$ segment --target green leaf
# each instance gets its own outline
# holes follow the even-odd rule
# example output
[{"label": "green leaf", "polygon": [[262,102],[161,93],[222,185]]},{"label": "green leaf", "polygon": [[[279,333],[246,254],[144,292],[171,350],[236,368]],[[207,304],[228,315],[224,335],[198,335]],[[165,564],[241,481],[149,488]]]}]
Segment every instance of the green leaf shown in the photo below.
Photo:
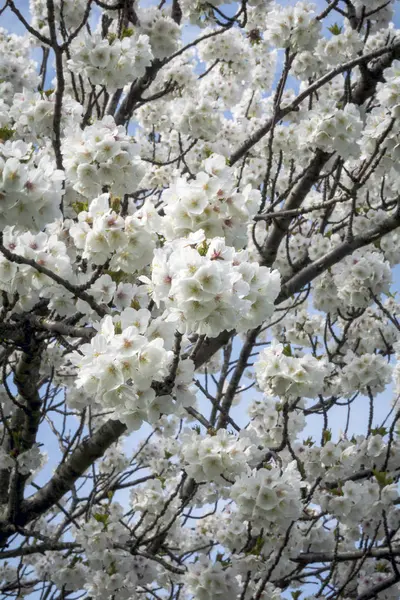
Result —
[{"label": "green leaf", "polygon": [[88,202],[75,201],[77,202],[72,203],[72,207],[76,213],[77,214],[81,213],[79,212],[87,211],[88,209]]},{"label": "green leaf", "polygon": [[132,300],[132,301],[130,305],[130,307],[136,309],[134,310],[139,310],[140,308],[140,304],[138,300],[136,299]]},{"label": "green leaf", "polygon": [[121,201],[120,197],[116,196],[112,196],[111,198],[111,202],[110,202],[112,210],[118,213],[120,209],[121,205]]},{"label": "green leaf", "polygon": [[108,520],[108,516],[107,514],[99,513],[95,513],[93,516],[96,521],[104,524],[105,525],[107,524]]},{"label": "green leaf", "polygon": [[376,572],[385,573],[386,573],[390,572],[388,567],[386,563],[377,562],[375,565],[375,568]]},{"label": "green leaf", "polygon": [[386,428],[382,426],[380,427],[379,427],[371,429],[372,436],[373,435],[381,435],[382,437],[386,435],[388,432]]},{"label": "green leaf", "polygon": [[380,487],[382,488],[393,483],[393,478],[389,476],[388,476],[387,472],[383,471],[379,471],[375,469],[372,470],[373,474]]},{"label": "green leaf", "polygon": [[108,274],[114,282],[118,284],[119,283],[122,281],[126,281],[127,275],[127,274],[122,271],[116,271],[106,270],[106,274]]},{"label": "green leaf", "polygon": [[292,345],[289,344],[285,345],[282,352],[284,356],[291,357],[293,356],[291,346]]},{"label": "green leaf", "polygon": [[332,34],[336,36],[341,34],[343,29],[343,27],[338,25],[338,23],[335,23],[330,27],[328,29]]},{"label": "green leaf", "polygon": [[324,443],[331,441],[332,437],[332,433],[330,429],[327,429],[323,430],[323,439]]},{"label": "green leaf", "polygon": [[114,575],[117,573],[117,569],[115,561],[112,561],[112,562],[108,568],[107,570],[107,574],[110,576]]},{"label": "green leaf", "polygon": [[311,436],[310,435],[307,439],[303,440],[303,445],[306,446],[311,447],[313,446],[315,442],[313,440]]},{"label": "green leaf", "polygon": [[250,552],[249,553],[249,554],[257,556],[260,556],[262,549],[264,545],[265,541],[262,536],[263,535],[259,535],[257,538],[257,539],[254,546]]},{"label": "green leaf", "polygon": [[132,36],[134,32],[132,28],[124,28],[121,35],[121,39],[127,38],[128,37],[132,37]]},{"label": "green leaf", "polygon": [[11,128],[9,128],[5,126],[0,128],[0,143],[3,142],[5,142],[12,138],[14,134],[15,130]]},{"label": "green leaf", "polygon": [[209,247],[209,243],[208,245],[205,239],[202,243],[197,246],[197,250],[198,252],[201,256],[205,256],[207,253]]}]

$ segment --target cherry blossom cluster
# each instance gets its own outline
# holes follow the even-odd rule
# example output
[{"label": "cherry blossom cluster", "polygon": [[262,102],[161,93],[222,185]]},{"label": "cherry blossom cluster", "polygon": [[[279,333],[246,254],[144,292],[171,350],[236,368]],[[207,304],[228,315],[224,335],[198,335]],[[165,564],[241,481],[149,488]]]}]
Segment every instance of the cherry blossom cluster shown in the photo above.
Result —
[{"label": "cherry blossom cluster", "polygon": [[286,417],[283,410],[284,406],[282,402],[278,402],[272,398],[264,395],[261,399],[252,401],[248,409],[248,413],[251,420],[248,428],[251,436],[265,447],[270,448],[278,447],[283,443],[285,434],[294,439],[304,429],[305,423],[305,418],[301,411],[302,406],[298,404],[298,408],[290,412],[290,415]]},{"label": "cherry blossom cluster", "polygon": [[8,471],[15,468],[21,475],[29,475],[31,479],[35,476],[37,471],[43,467],[47,460],[47,455],[41,451],[36,443],[30,449],[23,452],[18,452],[14,458],[1,449],[0,454],[0,468],[3,470]]},{"label": "cherry blossom cluster", "polygon": [[333,106],[327,106],[322,111],[320,106],[318,111],[307,115],[307,120],[300,124],[300,129],[304,134],[304,142],[327,152],[335,151],[345,159],[356,157],[360,154],[360,149],[358,143],[363,127],[358,108],[352,104],[347,104],[344,109],[338,109]]},{"label": "cherry blossom cluster", "polygon": [[[39,272],[33,267],[23,264],[18,265],[13,261],[0,256],[0,288],[11,296],[17,294],[18,301],[15,307],[17,312],[28,311],[42,298],[48,299],[52,310],[63,316],[72,314],[75,310],[75,306],[72,296],[45,274]],[[3,243],[5,248],[16,255],[32,260],[41,266],[53,271],[64,277],[73,279],[73,273],[69,256],[64,242],[60,241],[56,235],[51,235],[47,232],[41,232],[34,234],[29,232],[21,233],[13,227],[5,227],[3,234]]]},{"label": "cherry blossom cluster", "polygon": [[277,324],[272,327],[273,334],[276,340],[284,344],[287,341],[292,344],[301,345],[306,347],[311,345],[311,340],[318,336],[322,335],[324,330],[324,320],[322,315],[309,312],[306,307],[301,308],[289,313]]},{"label": "cherry blossom cluster", "polygon": [[321,393],[324,388],[325,378],[330,374],[330,367],[324,359],[319,360],[310,354],[292,354],[291,346],[275,343],[260,352],[259,359],[255,365],[255,371],[259,387],[267,394],[286,397],[295,397],[302,396],[312,398]]},{"label": "cherry blossom cluster", "polygon": [[[211,65],[217,55],[224,64],[224,73],[226,76],[231,73],[247,79],[248,75],[248,65],[251,60],[251,54],[248,41],[243,37],[237,29],[231,29],[222,36],[214,37],[208,39],[200,46],[199,55],[200,59],[208,65]],[[205,34],[212,32],[211,28],[204,31]]]},{"label": "cherry blossom cluster", "polygon": [[116,125],[112,116],[106,116],[101,120],[87,127],[82,131],[81,129],[71,130],[64,140],[63,145],[64,164],[67,178],[75,190],[87,198],[99,195],[105,186],[114,194],[118,196],[127,193],[131,193],[137,189],[144,174],[144,168],[138,156],[139,149],[130,136],[125,133],[124,127]]},{"label": "cherry blossom cluster", "polygon": [[[131,491],[130,500],[130,505],[132,509],[139,513],[141,517],[137,530],[138,534],[145,535],[149,524],[154,522],[155,518],[160,525],[165,525],[169,523],[175,512],[179,507],[179,499],[175,497],[171,502],[166,505],[171,490],[175,490],[180,478],[171,476],[167,480],[161,477],[153,480],[146,481],[145,485],[140,488]],[[173,529],[176,534],[179,530],[177,523]]]},{"label": "cherry blossom cluster", "polygon": [[164,305],[178,326],[184,331],[188,329],[201,334],[216,335],[225,329],[230,330],[233,326],[239,331],[245,331],[260,324],[273,313],[275,300],[280,290],[280,277],[278,272],[248,261],[246,251],[237,252],[231,247],[227,246],[222,238],[206,239],[202,230],[196,233],[164,245],[163,248],[155,250],[152,266],[152,279],[141,278],[148,283],[157,306]]},{"label": "cherry blossom cluster", "polygon": [[133,558],[128,551],[119,549],[114,547],[117,540],[119,545],[129,540],[129,533],[120,521],[123,515],[122,506],[117,503],[112,503],[95,513],[91,519],[76,531],[76,537],[84,548],[89,560],[88,568],[84,569],[85,577],[85,588],[89,594],[99,600],[105,599],[116,592],[124,598],[130,598],[139,582],[143,584],[152,580],[155,574],[154,569],[149,561],[139,557]]},{"label": "cherry blossom cluster", "polygon": [[381,294],[389,292],[392,276],[389,264],[382,253],[365,249],[355,250],[351,257],[346,257],[340,264],[335,266],[330,273],[325,273],[317,279],[313,297],[314,307],[325,312],[331,311],[336,312],[339,308],[345,315],[349,310],[364,309],[373,304],[375,298]]},{"label": "cherry blossom cluster", "polygon": [[71,48],[73,57],[67,61],[68,67],[72,72],[83,72],[93,85],[104,85],[111,90],[123,87],[138,78],[143,76],[153,57],[148,36],[144,35],[135,36],[131,35],[120,39],[110,34],[109,39],[105,39],[99,34],[89,35],[85,33],[75,39]]},{"label": "cherry blossom cluster", "polygon": [[333,280],[337,288],[337,293],[339,301],[348,307],[361,308],[366,307],[373,302],[373,297],[388,292],[392,277],[391,270],[388,263],[384,260],[381,254],[365,250],[358,250],[353,253],[351,257],[346,258],[341,264],[333,269]]},{"label": "cherry blossom cluster", "polygon": [[[92,338],[91,342],[82,346],[79,353],[75,353],[71,359],[78,368],[77,389],[82,388],[91,400],[112,411],[132,429],[138,429],[144,421],[156,422],[162,413],[172,413],[178,406],[193,403],[193,393],[190,389],[194,366],[190,360],[185,360],[180,363],[172,389],[157,395],[155,390],[151,387],[153,381],[161,383],[167,376],[173,355],[172,351],[165,348],[162,320],[155,320],[150,323],[150,312],[146,309],[137,310],[127,307],[116,317],[106,316],[100,324],[99,333]],[[165,328],[167,336],[169,327],[167,323]]]},{"label": "cherry blossom cluster", "polygon": [[183,237],[192,232],[203,230],[207,238],[224,237],[227,244],[240,248],[246,245],[247,239],[247,224],[257,211],[261,198],[260,192],[247,185],[241,193],[236,191],[232,170],[227,167],[224,156],[214,155],[204,161],[204,171],[197,174],[195,180],[180,178],[165,191],[162,196],[165,203],[165,216],[162,221],[163,232],[167,240]]},{"label": "cherry blossom cluster", "polygon": [[36,152],[33,146],[20,140],[0,143],[0,185],[1,221],[3,226],[17,224],[22,229],[39,230],[47,224],[59,216],[62,199],[64,175],[63,171],[55,169],[54,161],[48,153]]},{"label": "cherry blossom cluster", "polygon": [[184,461],[187,465],[186,472],[198,482],[207,481],[211,481],[226,485],[226,482],[236,477],[244,471],[247,463],[254,451],[248,445],[248,441],[244,439],[239,440],[232,434],[227,433],[225,429],[219,429],[215,435],[209,435],[204,438],[199,437],[198,432],[192,431],[188,432],[182,436],[182,453]]},{"label": "cherry blossom cluster", "polygon": [[371,14],[371,27],[372,31],[387,27],[393,16],[393,7],[392,2],[382,4],[379,0],[355,0],[354,4],[356,8],[356,14],[360,15],[362,11],[368,9]]},{"label": "cherry blossom cluster", "polygon": [[[54,8],[56,22],[59,27],[62,15],[64,23],[68,30],[75,30],[80,26],[84,18],[85,13],[86,3],[84,0],[70,0],[65,4],[60,0],[54,0],[53,4]],[[43,35],[49,36],[50,33],[48,23],[47,16],[48,6],[46,0],[29,0],[29,7],[32,18],[32,25]]]},{"label": "cherry blossom cluster", "polygon": [[224,568],[221,562],[214,562],[202,555],[197,563],[190,564],[185,579],[188,591],[200,600],[208,600],[230,598],[236,597],[239,591],[238,583],[235,578],[235,573],[232,568]]},{"label": "cherry blossom cluster", "polygon": [[363,46],[363,41],[361,35],[346,23],[341,31],[337,32],[328,40],[319,40],[322,47],[317,54],[319,56],[330,65],[334,66],[342,62],[345,62],[355,57],[362,48]]},{"label": "cherry blossom cluster", "polygon": [[144,36],[148,36],[152,54],[157,59],[163,59],[170,56],[179,48],[181,28],[169,15],[152,6],[139,9],[138,16],[140,25],[139,30]]},{"label": "cherry blossom cluster", "polygon": [[[362,155],[363,158],[371,156],[376,148],[377,140],[383,138],[382,146],[385,150],[385,155],[376,167],[376,176],[382,176],[385,171],[389,172],[388,183],[388,189],[395,193],[398,164],[399,147],[400,142],[397,128],[394,126],[395,122],[390,113],[390,107],[385,107],[377,106],[367,115],[366,122],[362,135],[360,145],[363,150]],[[387,84],[384,83],[379,93],[384,95]]]},{"label": "cherry blossom cluster", "polygon": [[11,99],[14,92],[21,92],[24,88],[33,89],[37,86],[38,78],[36,67],[36,63],[30,58],[30,44],[29,40],[15,34],[11,34],[4,29],[0,27],[0,45],[2,57],[0,68],[0,87],[2,100]]},{"label": "cherry blossom cluster", "polygon": [[283,7],[276,3],[271,6],[266,15],[266,24],[267,28],[264,33],[264,37],[273,47],[282,48],[290,47],[297,51],[305,50],[314,48],[319,39],[321,24],[315,19],[314,6],[306,2],[298,2],[293,6]]},{"label": "cherry blossom cluster", "polygon": [[377,97],[382,107],[389,108],[393,117],[399,117],[400,113],[400,60],[395,60],[389,68],[385,69],[384,73],[385,83],[381,83],[378,88]]},{"label": "cherry blossom cluster", "polygon": [[299,516],[301,510],[299,502],[300,492],[302,485],[295,463],[289,463],[282,473],[279,468],[270,467],[252,471],[239,477],[231,488],[231,496],[237,505],[238,517],[249,522],[250,520],[256,532],[267,526],[272,529],[278,531],[286,529],[288,521],[296,520]]},{"label": "cherry blossom cluster", "polygon": [[[26,140],[34,143],[43,142],[47,138],[52,135],[53,129],[53,118],[55,102],[56,97],[54,91],[45,94],[32,92],[28,89],[24,89],[23,92],[14,95],[12,104],[9,109],[7,124],[10,124],[9,120],[10,116],[12,120],[12,129]],[[64,110],[62,116],[62,127],[75,127],[79,126],[83,111],[82,105],[68,95],[64,100]]]},{"label": "cherry blossom cluster", "polygon": [[87,211],[79,211],[78,223],[72,222],[69,233],[74,242],[76,248],[82,252],[82,258],[91,260],[94,264],[101,265],[111,258],[110,267],[113,271],[134,272],[142,269],[151,262],[156,241],[155,226],[159,220],[152,204],[148,202],[137,212],[124,218],[115,212],[112,208],[113,201],[110,202],[110,195],[106,193],[100,195],[91,202]]},{"label": "cherry blossom cluster", "polygon": [[[360,316],[354,319],[349,327],[344,320],[339,319],[340,325],[342,330],[346,327],[348,331],[347,340],[342,348],[346,349],[350,349],[356,354],[361,355],[364,353],[372,354],[376,351],[385,352],[389,346],[394,344],[398,338],[398,332],[396,326],[387,316],[384,311],[387,310],[397,312],[398,310],[396,305],[391,298],[387,298],[382,305],[383,310],[372,306],[368,307]],[[371,332],[368,336],[363,335],[365,331]]]},{"label": "cherry blossom cluster", "polygon": [[316,51],[310,50],[303,50],[296,54],[293,63],[293,72],[301,81],[308,82],[310,77],[320,76],[323,72],[326,65],[333,67],[341,63],[346,62],[356,57],[363,47],[363,39],[359,32],[346,24],[341,28],[336,28],[333,35],[328,39],[324,38],[320,38],[316,46]]},{"label": "cherry blossom cluster", "polygon": [[[135,322],[136,310],[127,308],[120,315],[119,327],[122,333],[116,333],[114,324],[111,316],[106,317],[102,323],[100,331],[88,344],[82,347],[80,353],[74,356],[74,361],[79,368],[77,387],[83,387],[86,393],[91,394],[100,401],[103,405],[132,413],[136,412],[135,404],[138,397],[142,395],[142,404],[148,400],[150,405],[155,398],[155,393],[150,390],[151,381],[149,374],[156,380],[162,381],[168,372],[168,365],[171,359],[170,353],[164,349],[164,341],[160,338],[150,341],[142,334],[146,331],[150,315],[143,309],[144,313],[139,313]],[[132,381],[132,386],[126,383]]]},{"label": "cherry blossom cluster", "polygon": [[364,393],[376,394],[382,392],[390,382],[392,377],[392,369],[385,358],[378,354],[370,354],[365,352],[360,356],[356,356],[349,350],[344,359],[345,365],[342,370],[341,375],[341,385],[344,393],[348,394],[358,390]]},{"label": "cherry blossom cluster", "polygon": [[[385,485],[382,489],[377,481],[361,482],[346,481],[338,493],[326,498],[327,508],[332,515],[339,517],[344,524],[353,525],[361,520],[361,527],[365,522],[365,532],[368,533],[373,529],[373,523],[377,526],[383,510],[389,510],[391,525],[393,517],[395,527],[398,527],[399,519],[399,511],[393,507],[393,502],[397,500],[399,496],[396,484]],[[365,501],[367,496],[368,502]]]},{"label": "cherry blossom cluster", "polygon": [[206,141],[213,141],[217,136],[221,129],[222,125],[221,118],[216,101],[212,101],[205,97],[200,103],[195,106],[187,103],[183,103],[181,112],[179,113],[177,127],[183,134]]}]

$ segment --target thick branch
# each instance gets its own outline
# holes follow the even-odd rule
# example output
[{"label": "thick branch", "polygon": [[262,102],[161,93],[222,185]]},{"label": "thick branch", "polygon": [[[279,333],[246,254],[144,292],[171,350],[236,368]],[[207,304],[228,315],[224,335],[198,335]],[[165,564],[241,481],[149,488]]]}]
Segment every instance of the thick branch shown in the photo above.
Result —
[{"label": "thick branch", "polygon": [[115,121],[117,125],[122,125],[129,121],[132,115],[135,103],[141,99],[141,95],[149,86],[156,76],[163,63],[159,60],[155,60],[150,67],[146,68],[146,74],[140,79],[133,82],[128,93],[122,103],[115,116]]},{"label": "thick branch", "polygon": [[384,221],[379,225],[355,237],[351,240],[344,241],[331,251],[319,259],[304,268],[285,282],[277,299],[275,304],[279,304],[294,294],[300,291],[304,286],[308,284],[328,269],[336,264],[356,250],[377,241],[385,235],[396,229],[400,226],[400,214],[395,214]]},{"label": "thick branch", "polygon": [[24,556],[32,555],[38,553],[43,553],[51,551],[56,551],[69,550],[79,548],[79,544],[73,542],[51,543],[50,542],[24,547],[20,547],[13,549],[1,552],[0,555],[0,560]]},{"label": "thick branch", "polygon": [[[319,149],[317,149],[304,174],[289,196],[283,208],[284,211],[298,209],[310,191],[312,187],[317,181],[320,175],[321,170],[329,158],[329,154]],[[293,217],[291,216],[273,223],[262,247],[262,265],[267,266],[272,266],[276,258],[279,247],[282,240],[286,235]]]},{"label": "thick branch", "polygon": [[39,491],[33,496],[24,501],[21,508],[21,522],[16,523],[22,526],[38,517],[51,508],[70,490],[77,479],[82,476],[87,469],[98,459],[102,456],[107,448],[126,432],[126,426],[120,421],[111,419],[103,425],[89,438],[85,440],[76,448],[67,461],[58,467],[51,480]]},{"label": "thick branch", "polygon": [[[33,315],[25,315],[21,317],[18,315],[14,315],[14,320],[18,322],[27,320],[34,329],[47,332],[51,334],[75,338],[82,338],[89,341],[97,332],[93,327],[77,327],[61,321],[53,321]],[[3,335],[3,327],[4,329],[4,336],[6,337],[14,335],[16,340],[18,332],[13,324],[0,324],[0,334]],[[14,331],[17,331],[15,335],[11,330],[12,327]],[[11,337],[10,339],[15,339]]]},{"label": "thick branch", "polygon": [[351,552],[336,553],[334,552],[313,552],[301,553],[298,557],[290,559],[294,562],[305,564],[329,562],[342,562],[356,560],[363,558],[366,556],[382,559],[389,559],[391,555],[400,556],[400,547],[392,548],[392,552],[387,546],[382,548],[373,548],[367,552],[364,550],[359,550]]},{"label": "thick branch", "polygon": [[220,416],[217,429],[227,427],[229,412],[243,374],[243,373],[247,366],[248,360],[260,330],[260,326],[249,332],[241,350],[240,356],[237,363],[235,370],[231,378],[227,389],[223,397]]},{"label": "thick branch", "polygon": [[[18,402],[20,406],[12,424],[13,447],[17,455],[31,449],[35,443],[41,416],[41,400],[38,389],[38,383],[40,375],[41,349],[35,341],[31,340],[30,347],[21,353],[14,377],[14,383],[18,391]],[[17,522],[23,498],[25,484],[29,474],[21,474],[16,465],[11,478],[8,505],[8,518],[11,523]]]}]

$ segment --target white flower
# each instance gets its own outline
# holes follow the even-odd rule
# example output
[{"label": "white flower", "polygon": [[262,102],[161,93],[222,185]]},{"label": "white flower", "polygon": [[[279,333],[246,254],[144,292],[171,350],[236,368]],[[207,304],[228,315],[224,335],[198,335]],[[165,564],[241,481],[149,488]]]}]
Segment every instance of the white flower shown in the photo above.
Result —
[{"label": "white flower", "polygon": [[189,327],[194,331],[211,335],[216,335],[225,329],[229,330],[234,327],[239,331],[245,331],[260,324],[273,313],[275,300],[280,290],[280,278],[278,273],[254,263],[247,263],[247,253],[235,253],[234,249],[226,246],[222,238],[218,238],[208,241],[204,240],[198,244],[191,244],[187,238],[168,243],[160,250],[156,251],[152,266],[152,292],[155,302],[159,305],[163,302],[170,313],[170,319],[179,319],[182,328]]},{"label": "white flower", "polygon": [[255,368],[258,384],[263,391],[273,395],[294,397],[299,396],[310,397],[312,398],[321,393],[324,387],[325,378],[329,375],[330,369],[327,363],[314,357],[310,354],[305,354],[301,356],[292,356],[290,346],[285,347],[281,344],[275,343],[268,348],[262,350],[256,363]]}]

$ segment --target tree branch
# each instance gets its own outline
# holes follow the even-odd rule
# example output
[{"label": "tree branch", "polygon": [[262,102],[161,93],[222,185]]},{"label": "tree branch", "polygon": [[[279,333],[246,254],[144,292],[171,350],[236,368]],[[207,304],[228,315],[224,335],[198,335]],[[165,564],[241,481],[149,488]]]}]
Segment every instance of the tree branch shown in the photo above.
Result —
[{"label": "tree branch", "polygon": [[396,229],[400,226],[400,215],[397,211],[395,214],[384,221],[379,225],[349,240],[344,241],[328,253],[304,268],[285,282],[277,299],[275,304],[279,304],[298,292],[317,277],[344,258],[348,256],[358,249],[375,242],[385,235]]}]

